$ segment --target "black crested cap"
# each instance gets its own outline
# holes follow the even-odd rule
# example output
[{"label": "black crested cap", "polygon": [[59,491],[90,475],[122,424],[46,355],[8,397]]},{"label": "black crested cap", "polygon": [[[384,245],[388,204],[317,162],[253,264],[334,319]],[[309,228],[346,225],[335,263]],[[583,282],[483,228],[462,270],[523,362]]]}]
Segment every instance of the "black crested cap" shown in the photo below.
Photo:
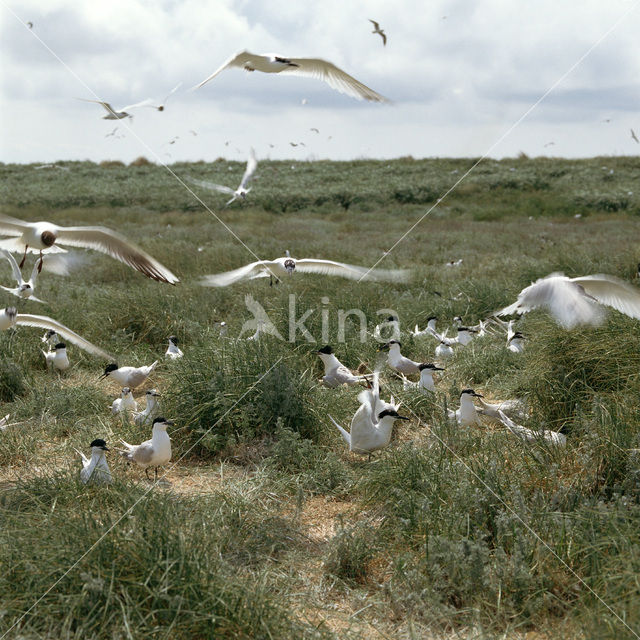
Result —
[{"label": "black crested cap", "polygon": [[154,425],[157,423],[165,423],[169,425],[174,425],[173,421],[165,419],[164,417],[160,416],[154,419],[152,424]]},{"label": "black crested cap", "polygon": [[388,342],[386,346],[394,344],[396,344],[401,347],[402,345],[399,341],[395,340],[392,340]]},{"label": "black crested cap", "polygon": [[179,340],[177,336],[173,335],[172,335],[167,338],[175,344],[179,344],[178,343]]},{"label": "black crested cap", "polygon": [[511,339],[512,340],[515,338],[525,338],[525,336],[520,332],[515,332]]},{"label": "black crested cap", "polygon": [[432,320],[436,320],[438,319],[437,316],[431,316],[427,318],[427,322],[431,321]]},{"label": "black crested cap", "polygon": [[56,335],[56,331],[52,329],[48,329],[46,333],[47,337],[52,337],[50,336]]},{"label": "black crested cap", "polygon": [[439,367],[433,363],[422,363],[418,365],[419,370],[421,371],[425,369],[438,370],[444,370],[443,368]]},{"label": "black crested cap", "polygon": [[466,388],[461,391],[461,395],[464,394],[474,394],[476,393],[475,390],[474,390],[470,388]]},{"label": "black crested cap", "polygon": [[378,414],[378,419],[380,420],[386,416],[390,416],[396,418],[396,419],[409,420],[409,418],[407,418],[398,414],[396,410],[392,409],[386,409],[384,410]]},{"label": "black crested cap", "polygon": [[91,442],[90,447],[98,447],[103,449],[108,450],[106,443],[103,439],[95,439]]},{"label": "black crested cap", "polygon": [[333,350],[331,346],[329,345],[324,345],[320,350],[319,348],[318,353],[327,354],[332,354],[333,352]]},{"label": "black crested cap", "polygon": [[66,344],[61,342],[59,343],[57,343],[54,348],[57,349],[64,349],[66,348]]},{"label": "black crested cap", "polygon": [[389,322],[393,322],[398,320],[397,316],[396,316],[391,315],[387,317],[386,321]]},{"label": "black crested cap", "polygon": [[118,367],[117,363],[112,363],[108,365],[105,368],[104,374],[107,375],[112,372],[118,369]]}]

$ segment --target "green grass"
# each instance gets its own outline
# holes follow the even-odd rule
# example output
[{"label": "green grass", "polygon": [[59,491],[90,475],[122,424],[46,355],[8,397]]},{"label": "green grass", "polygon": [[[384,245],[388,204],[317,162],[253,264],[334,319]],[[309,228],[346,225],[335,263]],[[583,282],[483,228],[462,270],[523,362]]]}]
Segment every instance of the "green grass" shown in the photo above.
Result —
[{"label": "green grass", "polygon": [[[75,447],[86,452],[92,439],[102,436],[110,445],[149,438],[149,429],[110,414],[119,387],[98,378],[105,363],[70,346],[71,370],[60,376],[45,371],[39,330],[24,327],[0,334],[0,413],[22,423],[0,433],[0,632],[10,637],[182,638],[449,637],[523,637],[530,631],[553,637],[630,638],[639,633],[640,423],[639,329],[636,322],[612,311],[603,327],[565,332],[543,313],[531,313],[518,326],[530,338],[522,357],[506,351],[502,334],[474,341],[448,363],[434,398],[406,391],[387,368],[382,375],[383,397],[393,394],[412,421],[397,424],[391,446],[370,460],[350,454],[328,415],[347,425],[357,406],[357,389],[323,389],[317,347],[329,342],[347,367],[375,366],[378,345],[371,337],[361,344],[355,315],[345,324],[345,343],[338,342],[338,313],[361,309],[369,331],[393,309],[406,332],[435,314],[444,330],[458,314],[470,325],[513,300],[522,287],[554,270],[574,275],[605,272],[632,280],[639,258],[638,158],[599,158],[577,161],[521,158],[482,162],[379,266],[413,270],[409,284],[364,283],[299,274],[274,287],[262,278],[220,290],[198,286],[199,277],[244,265],[255,258],[162,167],[63,163],[70,171],[1,164],[2,213],[30,220],[49,219],[60,224],[101,224],[119,230],[166,264],[182,280],[176,288],[153,282],[108,257],[88,252],[89,263],[69,279],[43,273],[39,294],[48,304],[21,303],[20,312],[50,315],[116,356],[121,365],[149,364],[165,352],[167,335],[178,335],[185,358],[160,365],[148,385],[161,390],[164,414],[177,422],[171,432],[175,467],[168,470],[169,485],[149,489],[141,471],[108,454],[116,482],[109,488],[80,485]],[[247,202],[221,211],[222,197],[200,195],[258,257],[322,257],[371,266],[471,167],[473,160],[405,160],[328,162],[263,162]],[[465,386],[495,398],[527,397],[531,412],[527,427],[561,430],[569,437],[566,450],[524,444],[488,421],[477,429],[460,429],[445,418]],[[250,316],[243,301],[248,292],[263,306],[285,340],[266,337],[258,342],[219,338],[216,321],[225,320],[234,339]],[[242,174],[243,163],[221,161],[171,167],[179,174],[231,184]],[[295,294],[296,318],[313,309],[305,325],[316,341],[288,340],[290,294]],[[416,360],[431,361],[436,341],[404,335],[402,352]],[[0,262],[0,279],[7,284],[11,270]],[[460,257],[463,265],[450,269],[443,264]],[[5,307],[18,301],[2,291]]]}]

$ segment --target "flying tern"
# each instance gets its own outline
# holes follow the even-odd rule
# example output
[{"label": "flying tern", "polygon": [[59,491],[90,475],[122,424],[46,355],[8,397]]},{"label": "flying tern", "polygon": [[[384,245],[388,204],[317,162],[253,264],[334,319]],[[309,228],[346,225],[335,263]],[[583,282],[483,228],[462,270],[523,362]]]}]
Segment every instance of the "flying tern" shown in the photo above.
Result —
[{"label": "flying tern", "polygon": [[104,372],[99,379],[110,377],[121,385],[129,387],[133,389],[143,384],[151,373],[156,367],[159,361],[155,360],[151,365],[139,367],[132,367],[130,366],[120,367],[115,363],[107,365]]},{"label": "flying tern", "polygon": [[133,117],[128,111],[132,109],[145,106],[149,106],[149,100],[145,100],[134,104],[128,105],[119,109],[114,109],[109,102],[89,99],[78,98],[78,100],[99,104],[108,112],[102,119],[113,120],[119,120]]},{"label": "flying tern", "polygon": [[[122,235],[103,227],[62,227],[46,221],[31,223],[0,214],[0,235],[17,236],[0,241],[0,247],[15,252],[25,252],[19,267],[23,266],[28,251],[42,253],[65,253],[66,250],[57,245],[66,245],[93,249],[107,254],[139,271],[148,277],[158,281],[173,284],[178,283],[178,278],[159,262],[132,243]],[[42,262],[40,262],[39,271],[42,267]]]},{"label": "flying tern", "polygon": [[385,30],[380,29],[379,23],[371,19],[368,20],[373,24],[374,28],[374,29],[371,33],[377,34],[380,35],[383,41],[383,46],[386,46],[387,41],[387,37],[384,31]]},{"label": "flying tern", "polygon": [[570,278],[561,273],[554,273],[546,277],[538,280],[521,291],[516,302],[496,313],[501,316],[526,313],[536,308],[542,307],[549,311],[557,322],[567,330],[585,324],[596,326],[605,319],[605,311],[601,305],[609,306],[624,314],[636,319],[640,319],[640,291],[633,286],[613,276],[601,274]]},{"label": "flying tern", "polygon": [[334,89],[359,100],[366,100],[376,102],[388,102],[388,99],[374,91],[330,62],[315,58],[288,58],[273,54],[254,54],[245,50],[231,57],[195,88],[199,88],[214,78],[225,69],[235,67],[242,68],[248,71],[258,71],[266,73],[280,73],[310,77],[322,80]]},{"label": "flying tern", "polygon": [[82,461],[83,467],[80,473],[80,476],[83,483],[107,484],[112,481],[112,476],[106,459],[105,452],[109,450],[104,439],[95,439],[90,443],[91,451],[91,459],[87,458],[81,451],[76,450],[80,456]]},{"label": "flying tern", "polygon": [[254,149],[251,147],[249,158],[240,184],[236,190],[212,182],[194,179],[188,176],[186,178],[189,182],[210,190],[221,192],[232,196],[230,200],[226,202],[225,206],[229,206],[233,202],[238,199],[245,200],[246,196],[251,189],[246,187],[252,177],[257,167],[257,162]]},{"label": "flying tern", "polygon": [[37,327],[48,329],[52,329],[61,337],[81,348],[95,355],[111,360],[113,357],[80,336],[65,326],[50,318],[45,316],[26,314],[18,314],[16,307],[9,307],[0,311],[0,331],[9,329],[18,325]]},{"label": "flying tern", "polygon": [[42,267],[40,263],[43,259],[36,260],[29,280],[25,281],[22,276],[20,268],[14,257],[8,252],[0,248],[0,255],[4,256],[9,262],[11,266],[14,278],[18,287],[11,288],[0,285],[1,288],[11,293],[17,297],[43,303],[44,301],[39,299],[34,295],[37,277]]},{"label": "flying tern", "polygon": [[262,277],[274,277],[279,280],[296,272],[305,273],[314,273],[332,276],[338,276],[355,280],[366,279],[364,280],[403,282],[407,280],[409,275],[409,270],[388,270],[376,269],[370,270],[364,267],[351,265],[324,259],[303,259],[297,260],[287,256],[273,260],[260,260],[231,271],[219,274],[204,276],[200,283],[204,286],[222,287],[230,285],[240,281]]},{"label": "flying tern", "polygon": [[158,467],[164,465],[170,461],[171,457],[171,442],[166,430],[168,426],[172,426],[173,422],[162,417],[158,417],[153,420],[152,434],[152,438],[138,445],[132,445],[122,440],[121,441],[127,450],[120,450],[119,453],[128,460],[136,463],[145,470],[146,477],[150,480],[148,473],[149,467],[155,467],[155,479],[157,482],[158,471]]}]

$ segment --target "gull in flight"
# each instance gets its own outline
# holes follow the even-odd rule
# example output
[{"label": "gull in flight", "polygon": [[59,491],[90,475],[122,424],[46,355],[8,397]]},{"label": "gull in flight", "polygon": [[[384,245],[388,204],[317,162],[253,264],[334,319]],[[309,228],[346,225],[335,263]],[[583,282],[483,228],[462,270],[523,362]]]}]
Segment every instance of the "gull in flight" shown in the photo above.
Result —
[{"label": "gull in flight", "polygon": [[90,443],[91,451],[91,459],[87,458],[80,450],[75,450],[81,457],[83,468],[80,473],[81,480],[84,484],[91,483],[109,484],[112,480],[111,473],[106,460],[105,452],[109,450],[104,439],[95,439]]},{"label": "gull in flight", "polygon": [[113,360],[112,356],[83,338],[65,326],[54,320],[48,317],[28,314],[18,314],[15,307],[9,307],[0,311],[0,332],[19,325],[36,327],[54,330],[59,336],[92,354],[97,355],[106,359]]},{"label": "gull in flight", "polygon": [[[152,99],[150,98],[127,108],[142,107],[148,107],[153,108],[160,112],[164,111],[165,108],[165,104],[172,95],[182,86],[182,82],[181,82],[173,88],[161,102],[160,104],[154,104]],[[126,111],[125,107],[122,111]]]},{"label": "gull in flight", "polygon": [[240,281],[263,277],[274,277],[278,280],[291,275],[295,272],[304,273],[316,273],[331,276],[338,276],[354,280],[358,280],[404,282],[408,280],[409,270],[393,270],[371,269],[323,259],[304,259],[296,260],[287,255],[285,257],[269,260],[260,260],[231,271],[224,273],[204,276],[200,283],[204,286],[221,287],[230,285]]},{"label": "gull in flight", "polygon": [[245,50],[233,56],[196,87],[200,88],[214,78],[225,69],[235,67],[242,68],[248,71],[260,71],[266,73],[283,73],[287,75],[294,75],[310,77],[322,80],[334,89],[359,100],[366,100],[376,102],[388,102],[388,99],[374,91],[330,62],[321,59],[311,58],[288,58],[273,54],[258,55]]},{"label": "gull in flight", "polygon": [[251,188],[247,188],[248,183],[252,177],[257,167],[257,162],[254,149],[251,148],[245,171],[239,186],[235,191],[228,187],[207,181],[199,180],[190,177],[186,177],[189,182],[210,190],[232,195],[232,198],[224,206],[228,206],[237,199],[245,199]]},{"label": "gull in flight", "polygon": [[132,445],[121,439],[121,443],[128,449],[119,451],[120,454],[129,461],[135,462],[145,470],[146,477],[150,480],[148,473],[148,467],[155,467],[155,479],[157,482],[158,468],[171,460],[171,442],[166,430],[168,426],[172,426],[173,422],[162,417],[158,417],[153,420],[152,433],[152,438],[138,445]]},{"label": "gull in flight", "polygon": [[156,367],[159,361],[155,360],[151,365],[139,367],[132,367],[130,366],[120,367],[115,363],[107,365],[104,372],[98,379],[110,377],[120,384],[133,389],[143,384],[151,373]]},{"label": "gull in flight", "polygon": [[385,30],[380,29],[379,23],[371,19],[368,20],[373,24],[374,28],[374,29],[371,33],[377,34],[380,35],[383,41],[383,46],[386,46],[387,41],[387,37],[384,31]]},{"label": "gull in flight", "polygon": [[120,109],[114,109],[109,102],[80,98],[76,98],[79,100],[99,104],[108,112],[102,119],[113,120],[119,120],[133,117],[128,111],[132,109],[145,106],[149,106],[149,100],[145,100],[137,103],[125,106]]},{"label": "gull in flight", "polygon": [[[103,227],[62,227],[46,221],[31,223],[0,214],[0,235],[17,236],[13,238],[0,240],[0,248],[15,252],[25,251],[19,267],[23,266],[28,251],[42,253],[66,253],[66,249],[60,248],[59,244],[93,249],[105,253],[139,271],[151,279],[175,285],[179,280],[175,275],[155,259],[132,243],[122,235]],[[39,264],[38,271],[42,269],[42,260]]]},{"label": "gull in flight", "polygon": [[36,261],[29,280],[25,281],[22,276],[20,268],[15,259],[10,253],[0,248],[0,255],[4,256],[9,262],[13,271],[13,275],[18,287],[11,288],[0,285],[1,288],[22,299],[27,299],[42,303],[45,302],[34,296],[37,276],[41,268],[42,257]]},{"label": "gull in flight", "polygon": [[631,285],[613,276],[602,274],[570,278],[561,273],[554,273],[538,280],[521,291],[516,302],[496,313],[501,316],[526,313],[536,308],[542,307],[549,311],[558,323],[566,329],[571,329],[576,326],[588,324],[594,326],[601,324],[605,317],[605,311],[601,305],[609,306],[624,314],[636,319],[640,319],[640,291]]}]

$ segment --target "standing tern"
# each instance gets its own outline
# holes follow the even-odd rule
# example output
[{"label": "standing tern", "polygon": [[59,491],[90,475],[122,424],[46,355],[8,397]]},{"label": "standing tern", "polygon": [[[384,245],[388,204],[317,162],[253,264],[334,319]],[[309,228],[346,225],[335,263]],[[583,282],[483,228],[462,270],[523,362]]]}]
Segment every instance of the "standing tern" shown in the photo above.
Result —
[{"label": "standing tern", "polygon": [[207,189],[216,191],[233,196],[224,206],[228,206],[237,199],[245,200],[247,195],[251,188],[247,188],[248,183],[252,177],[257,167],[257,162],[254,149],[251,148],[245,171],[239,186],[234,190],[226,186],[207,181],[199,180],[186,176],[187,181]]},{"label": "standing tern", "polygon": [[160,415],[160,406],[157,399],[161,395],[154,389],[147,390],[145,395],[146,401],[146,406],[143,412],[134,413],[134,420],[135,424],[140,425],[151,424],[155,418]]},{"label": "standing tern", "polygon": [[109,450],[104,439],[95,439],[90,443],[91,451],[91,458],[89,459],[80,451],[76,450],[82,459],[83,468],[79,474],[83,483],[107,484],[112,481],[112,476],[106,459],[105,452]]},{"label": "standing tern", "polygon": [[303,259],[297,260],[286,256],[272,260],[260,260],[231,271],[224,273],[204,276],[200,282],[203,286],[224,287],[240,281],[262,277],[273,277],[280,279],[291,275],[295,272],[308,273],[315,273],[332,276],[340,276],[348,279],[361,280],[404,282],[408,279],[409,270],[392,270],[374,269],[370,270],[364,267],[356,266],[324,259]]},{"label": "standing tern", "polygon": [[165,357],[174,360],[180,358],[184,355],[182,351],[178,346],[179,339],[174,335],[168,337],[169,344],[166,352],[165,353]]},{"label": "standing tern", "polygon": [[158,417],[153,420],[152,434],[152,438],[138,445],[132,445],[122,440],[121,441],[127,450],[119,450],[120,454],[129,461],[135,462],[145,470],[146,477],[150,480],[148,473],[148,467],[155,467],[155,479],[157,482],[158,471],[158,467],[164,465],[170,461],[171,457],[171,442],[166,430],[168,426],[173,426],[173,422],[162,417]]},{"label": "standing tern", "polygon": [[[139,271],[148,277],[158,281],[173,284],[178,283],[178,278],[159,262],[132,243],[122,235],[103,227],[62,227],[46,221],[31,223],[0,214],[0,235],[17,236],[0,241],[0,247],[14,252],[25,251],[19,267],[23,266],[28,251],[42,253],[65,253],[66,250],[58,246],[59,244],[93,249],[105,253]],[[42,269],[42,262],[40,262],[38,271]]]},{"label": "standing tern", "polygon": [[122,388],[121,397],[114,400],[112,404],[112,412],[115,416],[120,413],[126,414],[129,412],[135,413],[137,410],[137,403],[133,396],[130,388],[126,386]]},{"label": "standing tern", "polygon": [[89,99],[78,98],[78,100],[99,104],[108,112],[102,119],[113,120],[119,120],[133,117],[128,111],[132,109],[150,105],[148,99],[134,104],[128,105],[119,109],[114,109],[109,102]]},{"label": "standing tern", "polygon": [[330,62],[321,59],[311,58],[288,58],[279,56],[275,54],[254,54],[245,50],[231,57],[195,88],[199,88],[214,78],[225,69],[235,67],[242,68],[248,71],[258,71],[266,73],[280,73],[310,77],[324,81],[333,89],[357,99],[378,102],[388,102],[388,99],[374,91]]},{"label": "standing tern", "polygon": [[571,329],[576,326],[586,324],[594,326],[601,324],[605,317],[605,311],[601,305],[609,306],[624,314],[636,319],[640,319],[640,291],[628,283],[609,275],[601,274],[570,278],[561,273],[554,273],[535,282],[521,291],[516,302],[496,313],[501,316],[516,314],[523,314],[540,307],[549,311],[557,322],[566,329]]},{"label": "standing tern", "polygon": [[139,367],[132,367],[130,366],[120,367],[115,363],[107,365],[104,372],[98,379],[110,377],[120,384],[134,389],[144,383],[153,370],[155,369],[159,361],[155,360],[151,365]]},{"label": "standing tern", "polygon": [[368,20],[373,24],[374,28],[374,29],[371,33],[380,35],[383,41],[383,46],[386,46],[387,41],[387,37],[384,31],[385,30],[380,29],[379,23],[371,19]]},{"label": "standing tern", "polygon": [[47,352],[43,351],[42,352],[45,357],[47,365],[51,364],[52,371],[54,370],[63,371],[69,368],[70,364],[66,350],[66,344],[61,342],[55,345],[54,349]]},{"label": "standing tern", "polygon": [[420,372],[420,363],[409,359],[402,355],[400,351],[401,343],[396,340],[392,340],[381,347],[381,349],[388,348],[388,357],[387,361],[390,367],[402,374],[408,375],[417,374]]},{"label": "standing tern", "polygon": [[322,380],[325,385],[330,388],[335,388],[344,384],[353,385],[365,380],[371,376],[363,375],[355,375],[345,366],[341,363],[335,355],[331,346],[327,345],[317,351],[317,354],[323,362],[325,371]]},{"label": "standing tern", "polygon": [[448,418],[456,421],[458,425],[465,426],[478,425],[481,423],[473,401],[473,397],[482,398],[484,397],[477,393],[472,389],[465,389],[461,391],[460,398],[460,407],[457,411],[448,410]]},{"label": "standing tern", "polygon": [[113,357],[80,336],[65,326],[48,317],[28,314],[18,314],[16,307],[9,307],[0,311],[0,331],[9,329],[18,325],[37,327],[48,329],[52,329],[61,337],[81,348],[93,354],[109,360],[113,360]]},{"label": "standing tern", "polygon": [[29,280],[25,281],[22,276],[20,268],[15,259],[10,253],[0,248],[0,255],[4,256],[9,262],[11,266],[14,278],[18,287],[11,288],[0,286],[3,289],[22,299],[27,299],[42,303],[45,301],[36,298],[34,294],[37,277],[42,267],[41,263],[42,259],[36,260]]},{"label": "standing tern", "polygon": [[433,375],[435,371],[442,371],[445,369],[432,363],[421,363],[418,367],[420,374],[420,378],[418,382],[410,382],[402,373],[403,381],[403,388],[406,390],[417,389],[424,394],[432,393],[436,392],[435,381],[434,383]]}]

